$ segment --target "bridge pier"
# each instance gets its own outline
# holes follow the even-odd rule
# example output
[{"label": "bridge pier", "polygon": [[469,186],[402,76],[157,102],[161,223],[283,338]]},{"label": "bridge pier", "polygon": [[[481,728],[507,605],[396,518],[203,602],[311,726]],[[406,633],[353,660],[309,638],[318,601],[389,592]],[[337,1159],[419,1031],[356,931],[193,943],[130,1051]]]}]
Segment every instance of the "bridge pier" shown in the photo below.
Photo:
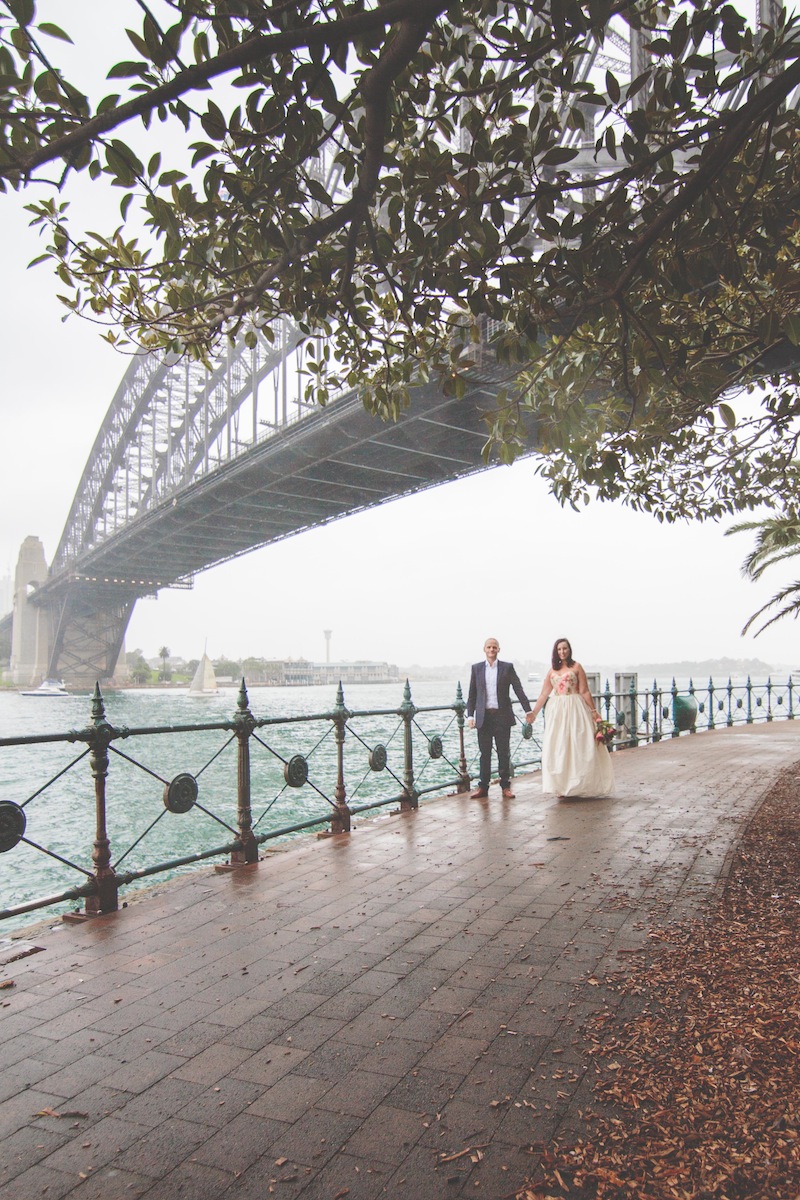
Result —
[{"label": "bridge pier", "polygon": [[13,684],[25,687],[36,686],[45,678],[63,679],[68,687],[93,689],[97,682],[103,683],[125,672],[124,662],[120,673],[116,669],[123,651],[125,634],[139,592],[129,585],[84,578],[73,578],[54,591],[48,588],[48,567],[40,538],[28,536],[21,547],[15,574],[11,635],[10,678]]},{"label": "bridge pier", "polygon": [[48,570],[42,543],[38,537],[28,536],[21,546],[15,572],[14,587],[10,671],[11,683],[24,686],[38,685],[48,674],[50,645],[50,615],[48,611],[33,604],[29,598],[31,592],[46,581]]}]

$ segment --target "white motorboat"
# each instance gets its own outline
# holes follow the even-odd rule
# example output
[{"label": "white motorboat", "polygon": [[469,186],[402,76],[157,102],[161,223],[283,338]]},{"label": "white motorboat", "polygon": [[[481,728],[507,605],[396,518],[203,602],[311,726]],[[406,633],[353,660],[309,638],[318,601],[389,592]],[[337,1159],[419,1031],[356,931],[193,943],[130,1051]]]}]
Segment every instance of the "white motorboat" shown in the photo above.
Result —
[{"label": "white motorboat", "polygon": [[21,691],[20,694],[24,696],[49,697],[69,696],[69,694],[62,680],[46,679],[35,689]]}]

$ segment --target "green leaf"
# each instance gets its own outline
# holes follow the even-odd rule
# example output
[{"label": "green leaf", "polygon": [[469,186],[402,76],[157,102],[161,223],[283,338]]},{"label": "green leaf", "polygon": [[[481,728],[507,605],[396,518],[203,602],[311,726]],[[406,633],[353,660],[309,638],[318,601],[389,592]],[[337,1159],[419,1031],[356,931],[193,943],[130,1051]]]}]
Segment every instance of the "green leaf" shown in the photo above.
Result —
[{"label": "green leaf", "polygon": [[605,78],[606,91],[612,104],[617,104],[621,97],[621,91],[620,86],[616,78],[611,71],[607,70]]},{"label": "green leaf", "polygon": [[800,313],[795,313],[784,319],[782,326],[783,330],[793,345],[800,346]]},{"label": "green leaf", "polygon": [[35,7],[34,0],[7,0],[7,6],[18,23],[23,26],[27,26],[33,22],[35,14]]},{"label": "green leaf", "polygon": [[62,40],[70,44],[74,44],[70,36],[57,25],[47,22],[42,22],[37,27],[39,31],[51,37]]},{"label": "green leaf", "polygon": [[542,165],[562,165],[572,161],[579,155],[579,149],[570,147],[557,146],[550,149],[541,159]]},{"label": "green leaf", "polygon": [[143,55],[146,60],[150,61],[149,49],[145,40],[132,30],[126,28],[125,32],[128,38],[137,50]]},{"label": "green leaf", "polygon": [[141,76],[143,68],[141,63],[129,61],[125,61],[114,65],[107,74],[106,78],[110,79],[115,78],[123,78]]},{"label": "green leaf", "polygon": [[724,403],[718,404],[718,411],[727,429],[732,429],[736,427],[736,417],[732,408],[728,405]]}]

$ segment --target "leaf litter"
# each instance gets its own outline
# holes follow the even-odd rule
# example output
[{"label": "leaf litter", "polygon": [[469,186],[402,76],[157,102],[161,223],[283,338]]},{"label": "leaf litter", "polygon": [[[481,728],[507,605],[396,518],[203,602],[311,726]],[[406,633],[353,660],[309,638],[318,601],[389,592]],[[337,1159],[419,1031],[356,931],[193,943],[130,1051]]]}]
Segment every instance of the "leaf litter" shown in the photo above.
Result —
[{"label": "leaf litter", "polygon": [[543,1148],[536,1174],[516,1196],[519,1200],[798,1200],[800,1190],[800,775],[792,768],[781,775],[743,833],[727,878],[703,920],[686,921],[655,932],[646,956],[617,985],[625,997],[620,1008],[632,1017],[605,1008],[585,1030],[588,1054],[598,1077],[593,1089],[600,1111],[583,1114],[588,1133],[577,1141],[553,1141]]}]

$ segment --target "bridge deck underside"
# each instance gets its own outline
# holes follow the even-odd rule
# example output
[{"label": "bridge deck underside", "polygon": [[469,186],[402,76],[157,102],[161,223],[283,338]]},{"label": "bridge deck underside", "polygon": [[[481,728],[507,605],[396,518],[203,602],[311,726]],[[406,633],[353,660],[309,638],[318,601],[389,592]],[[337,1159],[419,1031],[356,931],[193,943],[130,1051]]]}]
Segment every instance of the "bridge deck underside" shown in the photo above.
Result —
[{"label": "bridge deck underside", "polygon": [[365,412],[358,398],[351,398],[319,411],[183,490],[156,511],[144,515],[73,564],[73,570],[105,579],[159,576],[163,581],[175,581],[258,547],[368,507],[469,474],[484,466],[480,453],[488,435],[481,415],[493,407],[493,393],[479,388],[460,398],[446,397],[433,387],[415,392],[411,408],[395,423],[383,422]]}]

